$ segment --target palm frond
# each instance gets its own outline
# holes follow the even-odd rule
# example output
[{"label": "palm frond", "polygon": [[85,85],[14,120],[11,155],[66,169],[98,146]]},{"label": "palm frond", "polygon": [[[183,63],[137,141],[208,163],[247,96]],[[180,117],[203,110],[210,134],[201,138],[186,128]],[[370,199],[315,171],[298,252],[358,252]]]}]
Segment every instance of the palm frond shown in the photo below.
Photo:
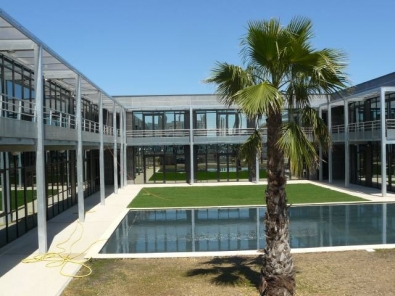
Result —
[{"label": "palm frond", "polygon": [[302,110],[301,115],[302,126],[312,127],[313,136],[313,140],[316,144],[320,144],[325,153],[330,147],[331,143],[330,135],[327,126],[322,118],[319,117],[317,110],[310,107],[306,107]]},{"label": "palm frond", "polygon": [[244,88],[250,86],[254,84],[251,69],[244,70],[242,67],[225,63],[217,63],[215,68],[211,71],[211,76],[203,81],[206,83],[214,83],[217,87],[216,92],[219,96],[219,100],[228,107],[235,103],[234,95],[239,91]]},{"label": "palm frond", "polygon": [[235,102],[240,106],[243,111],[249,118],[253,118],[257,115],[262,114],[267,114],[271,110],[279,111],[282,110],[284,102],[281,93],[274,87],[270,83],[262,82],[262,83],[245,88],[239,91],[234,97]]},{"label": "palm frond", "polygon": [[253,165],[254,164],[256,160],[257,154],[261,152],[262,148],[262,138],[260,133],[259,130],[255,130],[253,134],[249,136],[249,137],[245,143],[241,145],[239,152],[239,155],[240,159],[245,160],[249,165]]},{"label": "palm frond", "polygon": [[289,159],[291,169],[294,174],[299,175],[302,173],[304,167],[311,169],[315,168],[318,164],[318,156],[315,148],[307,134],[304,132],[303,128],[294,122],[290,122],[284,124],[282,128],[282,135],[279,140],[277,144],[278,148],[282,150]]}]

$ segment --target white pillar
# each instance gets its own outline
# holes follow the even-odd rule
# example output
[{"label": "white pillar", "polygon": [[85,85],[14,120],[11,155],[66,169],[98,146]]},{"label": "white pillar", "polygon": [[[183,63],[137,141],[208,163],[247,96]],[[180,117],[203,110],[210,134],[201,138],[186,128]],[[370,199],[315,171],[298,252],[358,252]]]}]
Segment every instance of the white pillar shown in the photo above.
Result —
[{"label": "white pillar", "polygon": [[193,150],[194,146],[193,127],[193,109],[191,105],[190,110],[190,183],[191,185],[194,184],[194,152]]},{"label": "white pillar", "polygon": [[[322,182],[323,180],[323,150],[321,142],[319,145],[319,181]],[[319,118],[322,118],[322,109],[320,105],[318,112],[319,112]]]},{"label": "white pillar", "polygon": [[123,188],[124,186],[124,177],[123,179],[124,171],[123,163],[124,155],[124,146],[123,127],[123,113],[121,109],[119,114],[120,120],[120,158],[119,162],[120,172],[120,187]]},{"label": "white pillar", "polygon": [[387,205],[385,202],[382,206],[382,244],[387,244]]},{"label": "white pillar", "polygon": [[[256,154],[256,164],[255,162],[256,169],[255,167],[256,174],[255,179],[256,179],[255,183],[258,184],[259,184],[260,178],[259,165],[260,155],[258,151]],[[257,115],[256,120],[256,130],[260,129],[259,128],[259,118]]]},{"label": "white pillar", "polygon": [[82,120],[81,87],[81,77],[77,74],[75,90],[76,94],[76,110],[77,132],[77,177],[78,199],[78,217],[80,222],[84,222],[85,218],[84,207],[84,198],[83,167],[84,161],[83,156],[82,133]]},{"label": "white pillar", "polygon": [[116,116],[116,105],[114,100],[113,107],[113,143],[113,155],[114,175],[114,193],[117,194],[118,194],[118,182],[117,163],[118,163],[117,158],[117,135]]},{"label": "white pillar", "polygon": [[387,182],[386,161],[386,147],[387,143],[386,138],[386,128],[385,107],[385,95],[386,91],[385,88],[381,88],[380,93],[380,110],[381,132],[381,185],[382,197],[386,196],[387,190]]},{"label": "white pillar", "polygon": [[101,93],[100,92],[99,105],[99,127],[100,141],[99,156],[100,176],[100,201],[101,205],[105,205],[105,191],[104,160],[104,149],[103,118],[103,97],[102,99],[103,94]]},{"label": "white pillar", "polygon": [[[332,159],[332,149],[331,145],[328,149],[328,180],[330,184],[333,182],[332,177],[332,164],[333,166]],[[332,126],[331,110],[331,106],[328,102],[328,131],[331,136],[332,132],[332,130],[331,132]],[[332,145],[332,144],[333,143],[329,144]]]},{"label": "white pillar", "polygon": [[124,149],[125,153],[124,154],[124,158],[122,162],[124,166],[124,184],[127,185],[127,136],[126,131],[127,125],[126,123],[127,119],[127,115],[126,110],[123,110],[124,114]]},{"label": "white pillar", "polygon": [[46,253],[48,249],[47,242],[47,214],[45,190],[45,159],[44,136],[44,124],[43,120],[44,116],[43,111],[43,82],[42,59],[42,52],[43,50],[41,45],[35,45],[34,50],[34,58],[35,68],[34,74],[35,102],[37,121],[36,161],[36,175],[37,197],[37,214],[38,236],[39,253],[42,254]]},{"label": "white pillar", "polygon": [[350,165],[349,136],[349,132],[348,128],[349,124],[348,113],[348,104],[346,100],[344,100],[344,125],[345,129],[344,133],[345,137],[344,143],[345,147],[345,188],[349,187]]}]

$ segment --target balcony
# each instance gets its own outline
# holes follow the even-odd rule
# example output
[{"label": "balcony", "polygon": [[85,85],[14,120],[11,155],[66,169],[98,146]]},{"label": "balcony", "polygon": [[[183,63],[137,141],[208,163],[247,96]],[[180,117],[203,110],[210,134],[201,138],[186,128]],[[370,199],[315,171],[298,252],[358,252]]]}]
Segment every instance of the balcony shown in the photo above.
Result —
[{"label": "balcony", "polygon": [[[131,130],[127,131],[128,145],[134,146],[147,145],[190,145],[190,129],[170,129],[168,130]],[[227,129],[193,129],[193,142],[196,144],[231,143],[244,143],[254,130],[253,128],[231,128]]]},{"label": "balcony", "polygon": [[[355,123],[349,124],[348,129],[348,137],[349,141],[357,142],[374,141],[381,141],[381,123],[380,119],[375,121],[371,121]],[[331,132],[333,142],[345,142],[345,125],[338,125],[332,127]],[[395,140],[395,119],[387,119],[385,122],[385,127],[386,129],[385,134],[387,140]]]},{"label": "balcony", "polygon": [[[34,145],[34,140],[37,139],[37,117],[34,102],[19,100],[14,100],[14,103],[10,101],[6,102],[0,102],[0,144],[6,145],[11,144]],[[43,111],[44,131],[45,145],[58,145],[70,143],[75,143],[77,140],[77,124],[75,115],[66,113],[55,109],[44,107]],[[86,119],[82,119],[83,142],[100,142],[99,131],[99,123]],[[113,127],[109,126],[103,126],[104,141],[108,142],[112,142],[114,133]],[[117,130],[117,135],[120,136],[120,130]]]}]

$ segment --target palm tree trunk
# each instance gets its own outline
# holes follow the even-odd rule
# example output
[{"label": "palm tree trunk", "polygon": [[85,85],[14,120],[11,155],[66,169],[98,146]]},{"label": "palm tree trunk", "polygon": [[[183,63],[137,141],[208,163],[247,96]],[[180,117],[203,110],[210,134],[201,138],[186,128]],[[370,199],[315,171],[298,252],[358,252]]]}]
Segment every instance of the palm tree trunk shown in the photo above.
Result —
[{"label": "palm tree trunk", "polygon": [[268,185],[265,193],[266,197],[267,209],[264,222],[265,223],[266,245],[264,252],[263,266],[261,270],[261,276],[260,291],[261,295],[266,295],[270,296],[275,295],[294,295],[295,291],[295,279],[293,267],[293,260],[289,243],[289,223],[287,201],[285,189],[286,184],[286,180],[284,168],[284,153],[276,147],[280,135],[282,120],[281,113],[274,112],[267,117],[268,138],[267,142],[268,160],[267,168],[268,172]]}]

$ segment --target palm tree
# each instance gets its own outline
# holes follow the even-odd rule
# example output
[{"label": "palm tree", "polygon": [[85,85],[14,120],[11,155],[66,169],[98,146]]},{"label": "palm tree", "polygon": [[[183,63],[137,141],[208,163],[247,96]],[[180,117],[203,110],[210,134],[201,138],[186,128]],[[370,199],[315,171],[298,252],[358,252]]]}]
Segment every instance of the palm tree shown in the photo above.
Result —
[{"label": "palm tree", "polygon": [[[284,160],[287,156],[293,173],[299,175],[304,167],[313,168],[318,164],[317,147],[319,143],[325,148],[329,148],[330,141],[329,134],[324,122],[310,105],[311,96],[335,92],[347,86],[347,77],[345,73],[345,55],[341,50],[328,49],[316,50],[311,46],[312,32],[312,23],[308,18],[296,17],[286,26],[281,26],[279,20],[257,21],[248,23],[248,30],[241,42],[241,55],[244,67],[223,63],[217,63],[210,76],[205,82],[215,84],[221,102],[228,106],[235,104],[250,118],[266,117],[267,135],[267,185],[265,195],[267,207],[265,218],[266,245],[264,251],[260,288],[261,295],[295,295],[295,280],[292,257],[290,252],[288,207],[285,189],[286,183]],[[253,159],[262,141],[256,141],[260,136],[257,130],[241,149]],[[288,109],[289,119],[286,123],[281,120],[284,109]],[[307,134],[303,127],[309,127],[313,134]]]}]

